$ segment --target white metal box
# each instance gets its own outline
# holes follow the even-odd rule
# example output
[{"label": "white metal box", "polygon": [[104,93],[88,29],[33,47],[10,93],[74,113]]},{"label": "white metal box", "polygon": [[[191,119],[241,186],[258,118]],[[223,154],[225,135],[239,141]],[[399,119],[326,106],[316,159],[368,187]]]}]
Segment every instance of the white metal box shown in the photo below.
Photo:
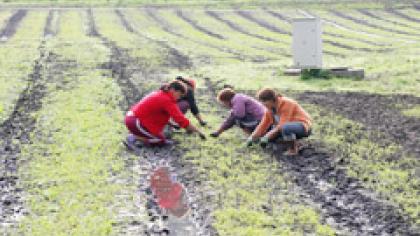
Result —
[{"label": "white metal box", "polygon": [[292,49],[294,65],[295,68],[322,68],[322,33],[321,20],[318,18],[301,18],[297,19],[293,19],[293,30],[292,34],[293,36]]}]

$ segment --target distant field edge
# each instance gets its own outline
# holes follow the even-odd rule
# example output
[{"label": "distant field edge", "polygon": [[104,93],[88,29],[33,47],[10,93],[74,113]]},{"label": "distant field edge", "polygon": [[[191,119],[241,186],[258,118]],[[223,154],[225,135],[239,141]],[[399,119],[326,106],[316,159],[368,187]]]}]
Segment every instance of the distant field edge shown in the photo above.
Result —
[{"label": "distant field edge", "polygon": [[288,8],[322,8],[349,9],[362,8],[366,9],[389,8],[402,8],[415,7],[420,5],[420,1],[404,0],[399,1],[387,0],[380,1],[376,0],[368,0],[364,1],[360,0],[313,0],[309,2],[306,0],[264,0],[236,0],[230,1],[218,0],[214,1],[206,0],[194,0],[178,1],[158,0],[154,1],[148,0],[93,0],[89,1],[71,0],[66,0],[22,1],[0,0],[0,8],[43,8],[52,7],[73,8],[96,7],[160,7],[164,8],[171,7],[212,7],[216,8],[221,7],[248,8],[266,6]]}]

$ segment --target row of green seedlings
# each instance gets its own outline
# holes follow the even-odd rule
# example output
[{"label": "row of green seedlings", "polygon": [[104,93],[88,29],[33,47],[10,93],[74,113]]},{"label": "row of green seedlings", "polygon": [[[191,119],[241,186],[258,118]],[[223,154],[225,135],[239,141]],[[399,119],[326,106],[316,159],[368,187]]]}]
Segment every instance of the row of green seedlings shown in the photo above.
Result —
[{"label": "row of green seedlings", "polygon": [[[0,60],[0,121],[4,121],[10,114],[13,111],[14,105],[18,98],[19,94],[23,91],[26,86],[28,77],[32,70],[33,62],[39,56],[38,47],[41,45],[43,30],[46,18],[46,12],[42,11],[36,11],[32,12],[28,12],[27,16],[22,21],[18,26],[17,32],[5,42],[1,43],[0,52],[2,56]],[[0,13],[4,23],[11,14],[11,11],[3,11]]]},{"label": "row of green seedlings", "polygon": [[[329,226],[322,223],[317,209],[302,201],[295,186],[288,181],[288,177],[281,172],[281,164],[271,158],[268,154],[260,152],[257,148],[247,149],[243,146],[242,133],[237,130],[230,130],[217,139],[209,139],[205,142],[197,142],[187,136],[177,137],[186,151],[182,158],[186,162],[195,166],[196,175],[202,183],[203,198],[208,198],[208,204],[204,208],[210,208],[213,213],[214,221],[213,225],[220,235],[301,235],[307,233],[313,233],[317,235],[334,235],[335,231]],[[210,104],[214,100],[206,96],[202,98],[200,105],[212,130],[221,122],[219,107]]]},{"label": "row of green seedlings", "polygon": [[[117,213],[122,206],[130,203],[131,199],[118,199],[118,193],[131,186],[123,186],[109,180],[113,177],[121,175],[126,171],[123,161],[119,157],[124,129],[121,121],[122,113],[119,107],[121,92],[113,79],[103,76],[98,63],[109,61],[109,49],[100,44],[96,39],[86,37],[82,19],[78,11],[67,11],[61,15],[59,34],[47,42],[46,49],[59,56],[60,59],[45,66],[44,76],[51,76],[55,78],[54,83],[47,86],[48,94],[43,101],[43,108],[34,115],[38,117],[37,127],[32,134],[34,142],[26,147],[22,155],[25,159],[25,164],[20,171],[22,186],[25,191],[25,198],[30,214],[21,220],[19,234],[38,235],[109,235],[116,231]],[[68,60],[76,62],[75,66],[69,68],[65,65]]]},{"label": "row of green seedlings", "polygon": [[[347,174],[360,180],[367,188],[375,190],[379,197],[395,205],[418,224],[419,223],[418,216],[420,212],[418,193],[419,180],[415,176],[416,168],[420,163],[414,156],[404,153],[401,146],[391,143],[385,146],[376,143],[370,140],[371,136],[365,132],[362,125],[353,121],[347,119],[322,108],[307,104],[305,107],[317,122],[316,122],[313,128],[317,131],[312,139],[320,140],[327,145],[337,156],[337,160],[343,159],[349,162],[347,165]],[[401,158],[390,161],[387,157],[400,153]],[[352,137],[358,137],[355,141]]]}]

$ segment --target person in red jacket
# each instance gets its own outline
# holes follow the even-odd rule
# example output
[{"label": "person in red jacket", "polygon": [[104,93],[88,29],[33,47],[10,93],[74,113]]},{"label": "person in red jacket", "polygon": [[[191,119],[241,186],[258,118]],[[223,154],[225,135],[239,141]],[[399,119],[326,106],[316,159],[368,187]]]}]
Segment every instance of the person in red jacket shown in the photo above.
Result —
[{"label": "person in red jacket", "polygon": [[160,90],[152,92],[143,98],[128,111],[125,117],[125,123],[131,134],[127,138],[125,144],[132,149],[136,149],[139,141],[148,145],[157,146],[155,145],[161,146],[167,144],[172,144],[171,140],[167,140],[163,134],[163,130],[169,121],[171,117],[180,127],[185,129],[189,132],[197,132],[203,140],[205,138],[204,134],[195,127],[190,122],[182,113],[177,105],[177,100],[183,96],[187,92],[187,88],[182,83],[177,81],[172,82],[163,86]]}]

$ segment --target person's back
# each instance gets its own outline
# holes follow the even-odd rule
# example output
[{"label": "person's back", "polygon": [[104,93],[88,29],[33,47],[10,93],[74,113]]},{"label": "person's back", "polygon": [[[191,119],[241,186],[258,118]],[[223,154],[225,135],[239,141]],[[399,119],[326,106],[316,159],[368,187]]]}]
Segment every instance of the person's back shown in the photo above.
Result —
[{"label": "person's back", "polygon": [[139,118],[145,128],[152,133],[157,134],[161,132],[164,127],[168,122],[170,116],[166,109],[166,107],[172,103],[175,104],[175,100],[167,93],[161,90],[159,90],[149,94],[145,97],[138,103],[131,108],[135,116]]},{"label": "person's back", "polygon": [[265,109],[261,103],[255,99],[247,95],[241,93],[237,93],[232,99],[232,107],[233,111],[237,118],[246,120],[250,117],[254,120],[261,120],[264,114],[265,110]]}]

